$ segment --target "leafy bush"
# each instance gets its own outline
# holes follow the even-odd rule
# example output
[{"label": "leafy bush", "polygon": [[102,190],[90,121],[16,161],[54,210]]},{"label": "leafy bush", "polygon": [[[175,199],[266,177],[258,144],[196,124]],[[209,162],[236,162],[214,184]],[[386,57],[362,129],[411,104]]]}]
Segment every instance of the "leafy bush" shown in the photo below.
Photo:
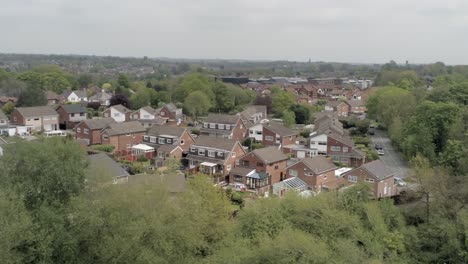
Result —
[{"label": "leafy bush", "polygon": [[191,133],[196,135],[200,135],[200,130],[196,129],[192,129],[191,132]]},{"label": "leafy bush", "polygon": [[357,137],[353,137],[353,142],[354,140],[355,144],[361,144],[367,147],[370,143],[370,139],[367,137],[363,137],[355,136]]},{"label": "leafy bush", "polygon": [[144,156],[139,156],[137,159],[138,162],[147,162],[148,160],[148,158]]}]

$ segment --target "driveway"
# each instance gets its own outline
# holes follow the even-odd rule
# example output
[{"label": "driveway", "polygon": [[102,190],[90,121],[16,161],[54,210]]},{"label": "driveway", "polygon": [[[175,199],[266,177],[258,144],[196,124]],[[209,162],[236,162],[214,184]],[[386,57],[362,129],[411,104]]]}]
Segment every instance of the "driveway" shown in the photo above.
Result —
[{"label": "driveway", "polygon": [[379,130],[375,130],[375,135],[371,136],[372,148],[376,144],[382,145],[385,153],[382,157],[381,155],[380,158],[384,164],[385,164],[395,172],[395,176],[405,179],[409,173],[409,169],[405,160],[401,157],[400,153],[397,152],[392,145],[390,140],[387,136],[385,132]]}]

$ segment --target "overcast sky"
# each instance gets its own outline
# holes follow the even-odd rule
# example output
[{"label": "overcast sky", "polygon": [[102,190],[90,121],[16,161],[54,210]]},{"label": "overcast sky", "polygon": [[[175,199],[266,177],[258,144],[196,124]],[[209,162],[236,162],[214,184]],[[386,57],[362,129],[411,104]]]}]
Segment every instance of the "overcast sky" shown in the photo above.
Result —
[{"label": "overcast sky", "polygon": [[393,59],[398,62],[425,63],[440,61],[450,64],[468,64],[468,0],[463,0],[0,0],[0,52],[5,53],[77,54],[150,57],[248,59],[255,60],[274,60],[281,59],[301,61],[311,61],[370,62],[383,63]]}]

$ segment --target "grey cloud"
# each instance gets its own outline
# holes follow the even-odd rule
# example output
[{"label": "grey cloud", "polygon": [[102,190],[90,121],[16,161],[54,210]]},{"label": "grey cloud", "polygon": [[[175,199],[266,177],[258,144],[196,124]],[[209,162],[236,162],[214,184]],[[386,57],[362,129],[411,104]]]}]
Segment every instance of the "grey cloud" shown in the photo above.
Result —
[{"label": "grey cloud", "polygon": [[434,0],[255,0],[123,0],[0,0],[0,29],[7,37],[0,42],[0,52],[67,53],[130,56],[158,56],[202,58],[282,59],[301,60],[308,59],[355,62],[383,62],[393,59],[399,61],[430,62],[441,60],[450,63],[468,63],[468,56],[464,48],[468,43],[467,29],[468,21],[468,1],[450,0],[442,1]]}]

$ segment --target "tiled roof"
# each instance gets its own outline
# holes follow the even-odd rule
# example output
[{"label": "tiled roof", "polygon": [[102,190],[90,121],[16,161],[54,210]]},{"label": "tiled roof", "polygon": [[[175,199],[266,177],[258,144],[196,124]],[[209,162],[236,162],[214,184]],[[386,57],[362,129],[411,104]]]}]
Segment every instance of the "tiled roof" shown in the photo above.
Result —
[{"label": "tiled roof", "polygon": [[238,120],[240,117],[237,115],[219,114],[210,113],[206,119],[205,122],[210,123],[230,124],[236,124]]},{"label": "tiled roof", "polygon": [[66,104],[64,105],[59,106],[60,109],[60,107],[62,108],[68,113],[86,113],[86,108],[79,104]]},{"label": "tiled roof", "polygon": [[206,135],[200,135],[196,140],[196,141],[193,145],[218,149],[230,151],[232,150],[237,141],[230,139],[214,137],[204,136]]},{"label": "tiled roof", "polygon": [[229,172],[232,174],[241,176],[245,176],[252,172],[252,171],[256,171],[254,169],[242,167],[236,166]]},{"label": "tiled roof", "polygon": [[327,136],[333,139],[351,147],[355,146],[354,145],[354,143],[352,139],[348,136],[342,136],[335,133],[331,133]]},{"label": "tiled roof", "polygon": [[352,107],[361,107],[365,106],[364,101],[362,100],[348,100],[347,103]]},{"label": "tiled roof", "polygon": [[280,124],[272,123],[268,123],[270,124],[264,125],[264,129],[265,128],[281,136],[288,136],[297,134],[297,132]]},{"label": "tiled roof", "polygon": [[59,114],[51,107],[49,106],[39,106],[35,107],[19,107],[15,109],[24,117],[31,117],[50,116],[55,116]]},{"label": "tiled roof", "polygon": [[171,112],[175,112],[177,109],[177,107],[172,103],[168,103],[170,104],[166,104],[165,107]]},{"label": "tiled roof", "polygon": [[126,113],[131,112],[131,110],[124,106],[120,104],[119,105],[115,105],[110,107],[111,108],[113,108],[122,113]]},{"label": "tiled roof", "polygon": [[302,160],[298,162],[302,162],[308,167],[312,170],[313,170],[315,174],[320,174],[328,171],[337,169],[337,168],[333,163],[332,161],[323,156],[314,156],[316,157],[302,159]]},{"label": "tiled roof", "polygon": [[106,132],[109,136],[116,135],[128,134],[131,133],[144,132],[147,130],[137,121],[129,121],[131,122],[114,123],[110,123],[108,128],[107,128],[103,131]]},{"label": "tiled roof", "polygon": [[176,127],[161,125],[154,125],[148,130],[147,135],[154,136],[163,135],[167,135],[179,138],[183,133],[185,130],[185,128],[180,127]]},{"label": "tiled roof", "polygon": [[273,147],[269,147],[258,149],[253,150],[252,153],[256,156],[264,161],[265,164],[274,163],[280,161],[286,160],[289,158],[284,154],[276,147],[271,146]]},{"label": "tiled roof", "polygon": [[59,100],[60,96],[54,92],[52,91],[46,91],[45,93],[47,100]]},{"label": "tiled roof", "polygon": [[82,121],[83,122],[92,130],[101,129],[105,128],[108,124],[116,122],[111,118],[104,118],[102,119],[90,119]]},{"label": "tiled roof", "polygon": [[376,160],[365,164],[360,167],[376,177],[376,178],[381,180],[393,175],[394,175],[394,172],[380,160]]},{"label": "tiled roof", "polygon": [[178,147],[177,145],[166,144],[164,145],[160,145],[157,149],[158,152],[163,152],[168,153],[172,152],[175,148],[179,148]]},{"label": "tiled roof", "polygon": [[98,177],[104,175],[113,178],[124,177],[130,174],[124,169],[116,162],[104,153],[99,153],[101,154],[96,154],[88,156],[89,162],[87,169],[87,173],[88,177]]}]

